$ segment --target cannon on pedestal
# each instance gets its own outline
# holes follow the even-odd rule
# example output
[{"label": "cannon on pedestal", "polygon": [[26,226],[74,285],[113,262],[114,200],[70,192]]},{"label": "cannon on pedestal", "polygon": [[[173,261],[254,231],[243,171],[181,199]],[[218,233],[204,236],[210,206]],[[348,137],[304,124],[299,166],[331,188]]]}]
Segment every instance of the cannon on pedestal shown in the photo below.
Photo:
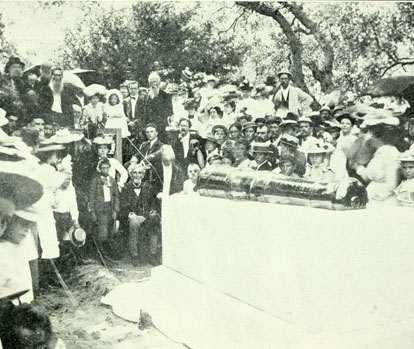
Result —
[{"label": "cannon on pedestal", "polygon": [[219,166],[211,166],[201,171],[197,185],[200,195],[235,200],[243,200],[296,205],[338,210],[360,209],[365,208],[368,201],[368,197],[365,187],[357,179],[349,178],[339,182],[327,183],[323,183],[315,182],[304,179],[285,177],[266,171],[255,171],[243,170],[217,165]]}]

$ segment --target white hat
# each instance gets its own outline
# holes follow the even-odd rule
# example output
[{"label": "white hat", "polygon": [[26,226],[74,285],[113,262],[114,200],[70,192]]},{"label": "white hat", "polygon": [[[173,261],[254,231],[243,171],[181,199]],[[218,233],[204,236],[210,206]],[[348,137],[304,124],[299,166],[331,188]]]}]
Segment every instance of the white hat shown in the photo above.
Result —
[{"label": "white hat", "polygon": [[205,80],[205,82],[211,81],[215,81],[213,82],[218,83],[219,81],[219,79],[213,75],[209,74],[211,75],[207,75],[204,80]]},{"label": "white hat", "polygon": [[378,125],[383,124],[391,126],[398,126],[400,122],[398,118],[396,117],[391,117],[387,118],[373,118],[365,120],[363,122],[360,127],[360,128],[364,128]]},{"label": "white hat", "polygon": [[88,97],[91,97],[97,94],[104,95],[106,94],[106,87],[102,85],[98,84],[91,84],[83,89],[83,93]]},{"label": "white hat", "polygon": [[74,134],[69,131],[69,129],[62,129],[58,131],[57,131],[55,135],[54,135],[48,139],[42,142],[42,144],[50,144],[54,143],[59,144],[65,144],[78,141],[82,139],[85,136],[82,134]]}]

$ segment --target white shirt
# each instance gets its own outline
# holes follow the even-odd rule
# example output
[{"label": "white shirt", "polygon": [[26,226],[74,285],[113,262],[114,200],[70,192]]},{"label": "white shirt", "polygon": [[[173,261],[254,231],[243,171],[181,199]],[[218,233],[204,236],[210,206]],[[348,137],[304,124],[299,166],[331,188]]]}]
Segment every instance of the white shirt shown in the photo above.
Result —
[{"label": "white shirt", "polygon": [[190,134],[188,132],[187,135],[181,138],[181,141],[183,145],[184,154],[184,158],[187,158],[188,153],[189,149],[190,138]]},{"label": "white shirt", "polygon": [[55,202],[54,211],[56,212],[63,213],[70,212],[72,220],[78,220],[79,215],[77,203],[75,189],[71,183],[66,190],[58,189],[55,194]]},{"label": "white shirt", "polygon": [[60,91],[56,91],[53,89],[52,88],[53,96],[53,104],[51,110],[57,113],[62,113],[61,102],[61,93]]},{"label": "white shirt", "polygon": [[166,166],[163,163],[163,191],[162,193],[163,197],[169,196],[171,183],[172,175],[172,165]]},{"label": "white shirt", "polygon": [[118,185],[122,188],[128,179],[128,173],[127,171],[122,165],[119,161],[113,158],[109,158],[109,161],[111,166],[109,171],[109,175],[113,178],[115,179],[116,177],[116,172],[118,172],[120,176],[118,183]]},{"label": "white shirt", "polygon": [[282,87],[281,88],[281,92],[282,96],[284,99],[284,100],[288,102],[288,99],[290,87],[289,85],[286,89]]},{"label": "white shirt", "polygon": [[137,102],[138,96],[138,95],[134,96],[130,96],[131,108],[131,113],[133,120],[135,117],[135,107]]}]

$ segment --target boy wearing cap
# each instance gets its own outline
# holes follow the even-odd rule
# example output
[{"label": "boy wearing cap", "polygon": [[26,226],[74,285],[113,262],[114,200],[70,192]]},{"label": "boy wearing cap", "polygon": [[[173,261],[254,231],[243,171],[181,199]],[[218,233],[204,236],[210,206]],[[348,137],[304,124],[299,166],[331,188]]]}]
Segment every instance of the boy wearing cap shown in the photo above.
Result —
[{"label": "boy wearing cap", "polygon": [[394,191],[395,193],[398,206],[414,207],[414,151],[409,150],[404,153],[401,153],[398,159],[400,161],[400,165],[401,171],[405,179]]},{"label": "boy wearing cap", "polygon": [[98,165],[98,169],[99,173],[92,179],[89,192],[89,206],[92,218],[92,219],[97,225],[97,243],[99,248],[106,258],[110,260],[107,255],[111,250],[109,244],[110,239],[113,237],[114,229],[114,223],[117,219],[120,208],[118,188],[114,179],[109,175],[110,165],[108,158],[103,158]]}]

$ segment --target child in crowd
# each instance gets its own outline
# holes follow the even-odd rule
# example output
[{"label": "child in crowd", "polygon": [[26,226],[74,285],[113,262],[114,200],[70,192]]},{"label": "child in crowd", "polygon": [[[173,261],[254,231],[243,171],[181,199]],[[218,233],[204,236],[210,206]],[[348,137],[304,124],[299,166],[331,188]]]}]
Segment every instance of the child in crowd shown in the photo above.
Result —
[{"label": "child in crowd", "polygon": [[112,128],[121,130],[121,137],[125,138],[131,135],[128,129],[127,121],[127,117],[125,116],[123,104],[121,103],[122,99],[121,95],[120,95],[119,91],[115,90],[110,90],[108,93],[108,97],[107,104],[104,105],[104,114],[106,119],[105,128],[111,129]]},{"label": "child in crowd", "polygon": [[196,192],[195,188],[197,183],[198,178],[201,170],[199,166],[193,163],[188,165],[188,170],[187,168],[188,174],[188,178],[185,182],[184,180],[183,188],[184,188],[183,192],[186,194],[195,194]]},{"label": "child in crowd", "polygon": [[107,158],[103,158],[98,164],[98,173],[91,181],[89,193],[89,207],[92,219],[97,224],[97,231],[96,242],[100,251],[104,255],[102,256],[110,261],[112,260],[107,256],[111,252],[109,242],[114,233],[114,226],[117,219],[120,208],[119,195],[117,186],[115,181],[109,174],[111,165]]},{"label": "child in crowd", "polygon": [[284,178],[288,177],[293,178],[301,178],[295,173],[296,167],[296,161],[294,157],[290,155],[283,155],[279,160],[278,166],[273,172],[278,174],[278,177]]},{"label": "child in crowd", "polygon": [[399,158],[401,171],[405,179],[394,191],[396,196],[397,204],[400,206],[414,207],[414,150],[409,150],[400,154]]},{"label": "child in crowd", "polygon": [[317,182],[321,182],[326,183],[335,181],[335,176],[334,172],[330,169],[330,162],[329,155],[335,149],[332,145],[328,143],[324,143],[320,141],[309,143],[307,144],[309,145],[303,148],[303,152],[307,154],[307,166],[304,178]]},{"label": "child in crowd", "polygon": [[126,169],[122,165],[119,161],[114,158],[108,158],[110,147],[112,140],[110,137],[104,136],[99,136],[94,139],[93,143],[96,147],[97,154],[100,161],[101,159],[107,158],[110,164],[109,176],[115,179],[118,172],[119,175],[118,186],[119,190],[121,190],[125,184],[128,179],[128,173]]}]

